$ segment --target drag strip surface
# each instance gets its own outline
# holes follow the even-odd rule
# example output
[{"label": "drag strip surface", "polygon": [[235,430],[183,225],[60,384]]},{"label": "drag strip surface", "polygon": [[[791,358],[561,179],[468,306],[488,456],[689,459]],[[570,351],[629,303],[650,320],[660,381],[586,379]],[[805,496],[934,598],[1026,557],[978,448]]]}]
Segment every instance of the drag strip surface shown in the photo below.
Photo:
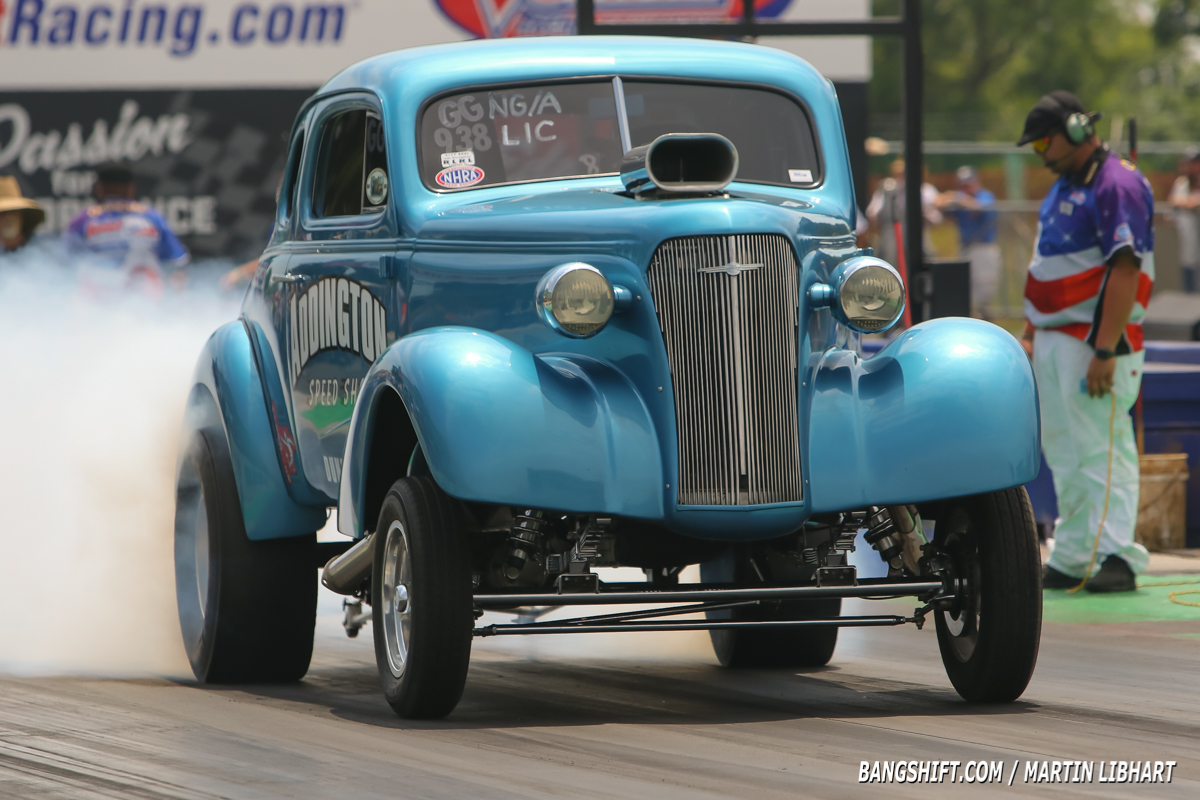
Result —
[{"label": "drag strip surface", "polygon": [[[396,719],[380,695],[368,627],[357,641],[344,638],[336,614],[321,615],[313,667],[305,681],[290,686],[209,688],[181,679],[0,678],[0,798],[383,798],[652,797],[656,798],[921,796],[1200,797],[1200,724],[1194,713],[1200,702],[1200,621],[1087,624],[1047,623],[1038,671],[1023,701],[1005,707],[969,707],[958,699],[942,671],[932,627],[844,631],[832,667],[811,671],[727,671],[716,666],[704,634],[539,637],[477,643],[467,689],[460,707],[446,721],[417,723]],[[1171,785],[860,785],[860,761],[907,760],[1046,760],[1178,760]],[[852,601],[845,613],[905,613],[902,604]]]}]

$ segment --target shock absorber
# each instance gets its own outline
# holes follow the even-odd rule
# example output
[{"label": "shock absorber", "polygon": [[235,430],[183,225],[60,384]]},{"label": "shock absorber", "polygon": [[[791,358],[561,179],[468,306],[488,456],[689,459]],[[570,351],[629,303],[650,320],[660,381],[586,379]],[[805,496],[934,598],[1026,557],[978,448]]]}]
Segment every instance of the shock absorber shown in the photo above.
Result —
[{"label": "shock absorber", "polygon": [[897,505],[887,507],[888,514],[895,527],[896,536],[901,546],[901,558],[904,566],[914,575],[921,574],[920,562],[926,542],[921,518],[916,505]]},{"label": "shock absorber", "polygon": [[508,550],[503,566],[503,575],[510,581],[516,581],[524,575],[532,562],[539,575],[533,577],[539,584],[545,573],[545,545],[546,533],[549,523],[545,518],[544,512],[536,509],[528,509],[514,516],[514,523],[506,543]]},{"label": "shock absorber", "polygon": [[864,535],[864,539],[875,549],[880,553],[881,558],[893,568],[899,570],[903,565],[901,558],[902,546],[893,521],[887,509],[878,509],[869,518],[867,522],[867,531]]}]

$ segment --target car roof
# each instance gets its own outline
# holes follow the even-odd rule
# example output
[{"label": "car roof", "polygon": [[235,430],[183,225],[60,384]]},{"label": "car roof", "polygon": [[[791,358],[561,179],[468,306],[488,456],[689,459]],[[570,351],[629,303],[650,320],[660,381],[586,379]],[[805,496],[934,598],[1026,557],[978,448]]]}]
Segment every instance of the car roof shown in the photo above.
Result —
[{"label": "car roof", "polygon": [[[456,88],[509,82],[568,77],[637,75],[763,83],[790,90],[812,106],[833,98],[828,82],[805,60],[779,49],[743,43],[668,37],[584,36],[552,36],[480,40],[411,48],[375,56],[353,65],[331,78],[317,95],[367,88],[379,95],[386,105],[419,105],[430,96]],[[812,108],[817,115],[828,109]]]},{"label": "car roof", "polygon": [[[340,93],[364,91],[377,95],[382,107],[389,144],[389,157],[404,165],[418,163],[415,135],[422,107],[434,96],[472,87],[578,77],[642,76],[704,81],[736,82],[775,87],[798,97],[810,110],[823,163],[823,185],[804,194],[812,202],[822,202],[823,213],[854,220],[852,180],[840,109],[832,84],[803,59],[779,49],[744,43],[669,37],[557,36],[481,40],[411,48],[375,56],[353,65],[330,79],[306,104],[306,109]],[[441,196],[422,184],[417,170],[401,170],[399,177],[405,224],[419,226],[421,221],[437,216],[444,207],[473,201],[457,193]],[[489,198],[513,192],[512,186],[475,189],[470,195]],[[560,183],[520,184],[520,193],[558,190]],[[785,187],[774,187],[778,192],[793,192]]]}]

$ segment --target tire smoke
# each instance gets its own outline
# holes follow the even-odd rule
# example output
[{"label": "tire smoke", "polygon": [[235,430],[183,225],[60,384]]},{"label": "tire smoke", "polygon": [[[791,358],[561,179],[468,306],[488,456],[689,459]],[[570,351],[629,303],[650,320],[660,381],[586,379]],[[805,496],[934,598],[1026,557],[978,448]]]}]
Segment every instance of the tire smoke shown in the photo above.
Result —
[{"label": "tire smoke", "polygon": [[0,452],[0,617],[0,673],[111,676],[160,675],[191,676],[177,623],[173,568],[173,522],[175,457],[185,398],[196,357],[212,330],[238,314],[238,299],[196,286],[156,301],[140,297],[92,299],[81,295],[71,270],[57,261],[52,250],[31,247],[0,258],[0,418],[4,430]]}]

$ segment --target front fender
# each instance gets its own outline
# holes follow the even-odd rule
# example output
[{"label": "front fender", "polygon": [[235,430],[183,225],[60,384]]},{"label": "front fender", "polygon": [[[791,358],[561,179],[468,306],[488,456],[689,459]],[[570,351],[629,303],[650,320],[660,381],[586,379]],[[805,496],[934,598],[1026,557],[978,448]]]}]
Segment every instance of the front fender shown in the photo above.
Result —
[{"label": "front fender", "polygon": [[349,434],[339,506],[339,520],[350,515],[350,524],[341,526],[344,533],[361,536],[368,451],[372,445],[372,411],[381,392],[396,391],[408,412],[431,474],[446,493],[467,501],[656,519],[662,519],[662,462],[657,435],[644,402],[629,380],[610,364],[577,356],[538,356],[497,335],[460,326],[422,330],[396,341],[372,366],[361,388]]},{"label": "front fender", "polygon": [[[251,342],[244,323],[240,320],[223,325],[207,341],[197,362],[184,420],[184,442],[194,431],[204,427],[220,428],[227,440],[240,504],[248,539],[261,540],[310,534],[326,524],[325,507],[297,504],[288,493],[283,470],[295,452],[276,452],[276,442]],[[276,415],[286,420],[286,409],[276,409]]]},{"label": "front fender", "polygon": [[1040,461],[1040,425],[1036,388],[1030,362],[1013,336],[997,326],[977,320],[954,318],[929,321],[904,332],[875,356],[864,360],[849,350],[830,350],[815,373],[809,425],[810,508],[815,513],[889,504],[918,502],[975,494],[1024,484],[1036,476]]}]

